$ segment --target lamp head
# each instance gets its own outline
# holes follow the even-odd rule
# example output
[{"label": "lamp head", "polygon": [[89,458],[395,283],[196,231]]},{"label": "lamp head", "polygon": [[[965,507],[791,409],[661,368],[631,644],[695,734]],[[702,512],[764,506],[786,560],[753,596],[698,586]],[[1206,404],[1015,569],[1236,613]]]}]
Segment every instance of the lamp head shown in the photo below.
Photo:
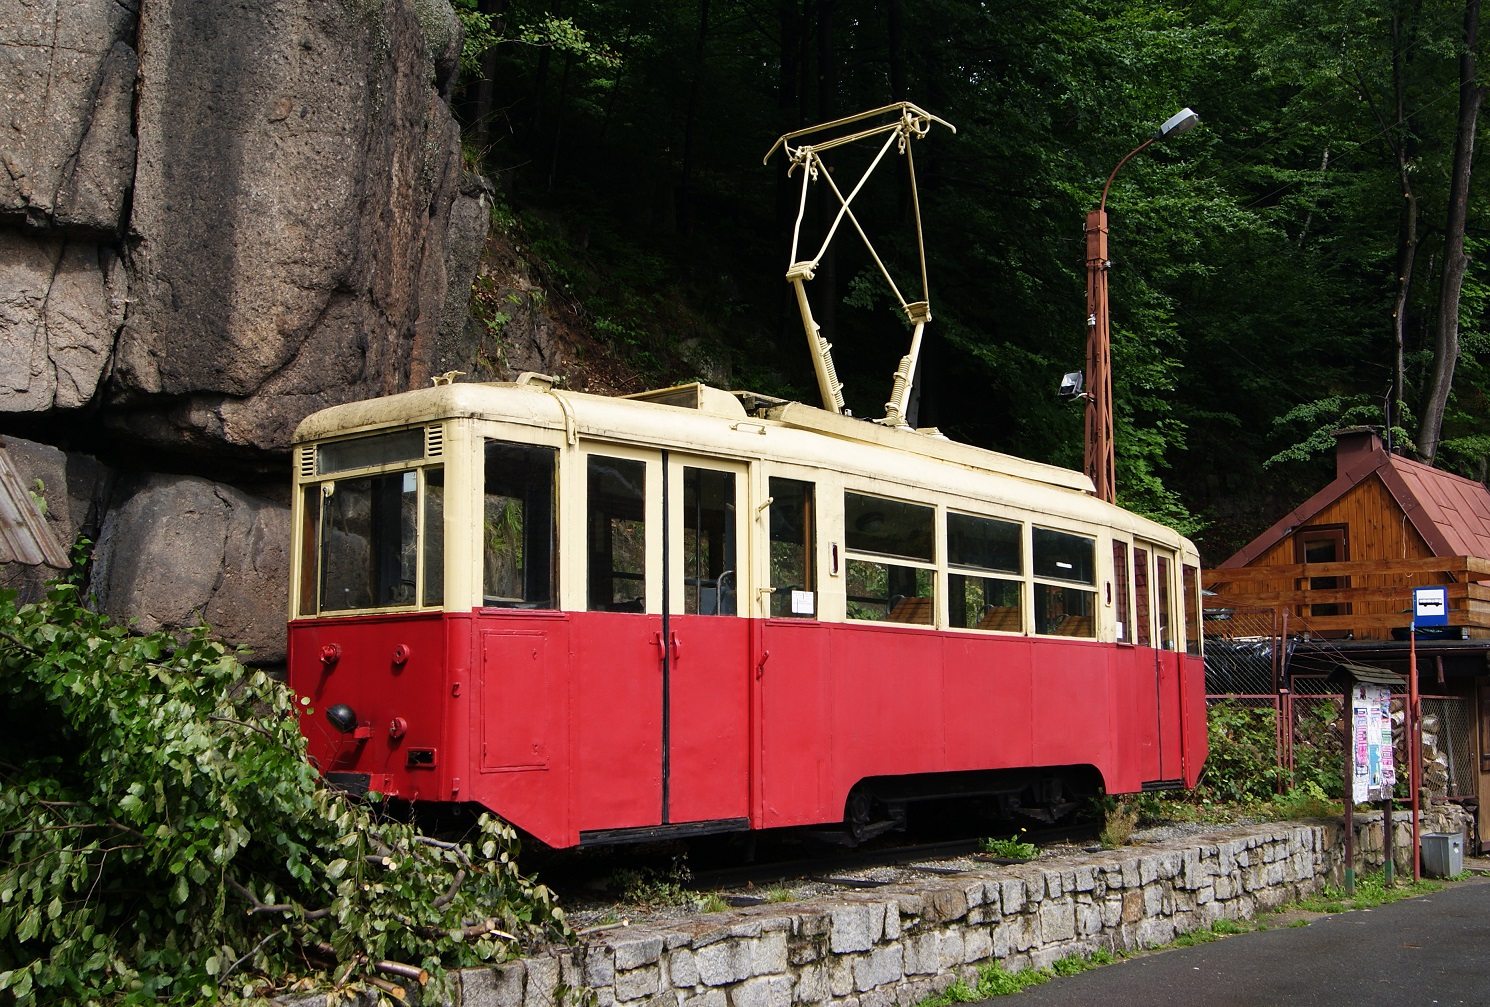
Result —
[{"label": "lamp head", "polygon": [[339,732],[345,734],[350,734],[357,728],[358,720],[355,711],[349,706],[345,704],[337,704],[332,706],[325,711],[326,718],[332,727]]},{"label": "lamp head", "polygon": [[1186,132],[1198,123],[1200,117],[1191,108],[1185,107],[1165,121],[1155,134],[1155,139],[1163,140]]},{"label": "lamp head", "polygon": [[1082,371],[1068,372],[1063,377],[1057,393],[1061,400],[1070,400],[1084,398],[1083,390],[1084,380],[1084,375]]}]

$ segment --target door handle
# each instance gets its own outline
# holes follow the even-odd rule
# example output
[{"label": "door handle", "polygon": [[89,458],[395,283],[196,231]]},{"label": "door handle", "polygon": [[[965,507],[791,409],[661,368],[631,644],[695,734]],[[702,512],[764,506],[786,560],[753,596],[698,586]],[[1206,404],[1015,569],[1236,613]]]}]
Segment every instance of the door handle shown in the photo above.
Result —
[{"label": "door handle", "polygon": [[758,680],[763,677],[765,666],[770,657],[770,650],[764,650],[756,666],[756,677]]},{"label": "door handle", "polygon": [[671,656],[674,661],[679,660],[681,656],[681,642],[676,633],[671,633],[670,638]]}]

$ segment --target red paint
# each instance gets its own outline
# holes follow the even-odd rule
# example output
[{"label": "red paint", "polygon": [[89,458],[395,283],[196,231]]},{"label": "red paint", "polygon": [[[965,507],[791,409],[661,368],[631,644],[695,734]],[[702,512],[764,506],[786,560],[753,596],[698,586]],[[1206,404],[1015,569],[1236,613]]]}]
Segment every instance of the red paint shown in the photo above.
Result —
[{"label": "red paint", "polygon": [[[1129,645],[811,621],[674,615],[664,640],[660,615],[479,610],[468,614],[389,615],[292,622],[290,629],[290,684],[312,704],[301,720],[314,760],[326,771],[368,773],[372,789],[412,800],[476,801],[553,847],[575,845],[582,832],[733,819],[761,828],[840,821],[849,789],[866,777],[1036,766],[1091,765],[1101,773],[1109,793],[1133,792],[1149,781],[1180,779],[1194,786],[1206,752],[1202,659]],[[326,722],[323,709],[338,702],[354,708],[363,737],[339,734]],[[410,761],[410,750],[433,752],[433,766]],[[332,646],[341,658],[328,666],[321,657]]]}]

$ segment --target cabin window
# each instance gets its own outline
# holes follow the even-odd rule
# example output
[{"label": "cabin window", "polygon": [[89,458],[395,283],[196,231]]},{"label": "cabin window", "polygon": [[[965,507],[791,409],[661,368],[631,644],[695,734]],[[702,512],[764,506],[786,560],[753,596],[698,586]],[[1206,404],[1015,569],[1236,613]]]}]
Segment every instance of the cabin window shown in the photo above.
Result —
[{"label": "cabin window", "polygon": [[817,613],[816,598],[815,485],[809,482],[785,478],[773,478],[769,480],[770,510],[770,615],[774,617],[814,617]]},{"label": "cabin window", "polygon": [[684,614],[735,615],[737,610],[738,573],[736,547],[735,474],[728,472],[686,466],[683,471],[684,496],[683,519]]},{"label": "cabin window", "polygon": [[1092,638],[1096,635],[1095,619],[1096,605],[1095,540],[1089,537],[1050,529],[1034,528],[1032,539],[1033,571],[1037,579],[1034,588],[1035,631],[1039,634]]},{"label": "cabin window", "polygon": [[845,541],[849,554],[846,565],[846,615],[850,618],[928,625],[934,624],[934,523],[935,509],[926,506],[850,492],[845,494]]},{"label": "cabin window", "polygon": [[[1017,523],[950,512],[947,517],[948,597],[949,623],[951,627],[1011,632],[1024,632],[1023,591],[1023,527]],[[1007,573],[1013,577],[988,576],[986,573]]]},{"label": "cabin window", "polygon": [[645,535],[646,465],[640,461],[592,455],[587,462],[587,534],[588,606],[590,610],[637,612],[645,611],[646,585],[646,539]]},{"label": "cabin window", "polygon": [[1186,653],[1193,655],[1201,655],[1201,597],[1199,569],[1195,566],[1185,564],[1183,568],[1186,645]]},{"label": "cabin window", "polygon": [[[1295,532],[1295,561],[1302,564],[1341,563],[1348,560],[1347,528],[1343,525],[1309,527]],[[1347,576],[1309,577],[1307,584],[1310,591],[1329,592],[1349,588],[1351,582]],[[1320,617],[1348,615],[1351,607],[1346,603],[1328,602],[1312,604],[1307,608],[1307,614]],[[1328,635],[1345,635],[1335,631]]]},{"label": "cabin window", "polygon": [[484,451],[483,518],[482,526],[483,574],[483,603],[490,607],[553,608],[556,603],[556,569],[555,476],[557,453],[553,448],[487,440]]},{"label": "cabin window", "polygon": [[319,608],[323,613],[411,605],[416,604],[419,471],[411,470],[324,482],[309,490],[320,497]]},{"label": "cabin window", "polygon": [[1116,617],[1116,639],[1120,642],[1131,642],[1129,616],[1130,612],[1129,549],[1128,543],[1120,541],[1113,541],[1113,571]]}]

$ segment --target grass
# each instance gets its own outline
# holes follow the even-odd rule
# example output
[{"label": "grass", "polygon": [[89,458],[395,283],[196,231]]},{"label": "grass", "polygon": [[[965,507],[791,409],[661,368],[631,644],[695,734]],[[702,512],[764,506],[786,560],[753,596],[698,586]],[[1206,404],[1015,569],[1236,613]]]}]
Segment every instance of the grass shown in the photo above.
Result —
[{"label": "grass", "polygon": [[1120,801],[1105,814],[1104,827],[1099,836],[1099,840],[1104,848],[1113,849],[1128,845],[1140,819],[1140,810],[1127,802]]},{"label": "grass", "polygon": [[708,893],[699,898],[696,903],[696,910],[701,913],[710,913],[726,911],[732,907],[723,897],[716,893]]},{"label": "grass", "polygon": [[[1444,885],[1435,881],[1401,883],[1388,888],[1383,874],[1377,873],[1358,878],[1355,896],[1346,897],[1338,889],[1330,888],[1319,895],[1293,903],[1253,920],[1218,919],[1208,927],[1182,934],[1166,945],[1144,950],[1144,954],[1209,943],[1231,936],[1269,928],[1268,917],[1289,911],[1331,913],[1373,908],[1411,897],[1441,890]],[[1012,973],[996,963],[981,966],[972,981],[959,980],[940,994],[922,1001],[915,1007],[949,1007],[953,1004],[973,1002],[1020,992],[1059,977],[1072,976],[1131,957],[1127,953],[1099,950],[1089,954],[1064,957],[1041,969],[1027,968]],[[1289,928],[1309,925],[1307,918],[1288,922]]]},{"label": "grass", "polygon": [[1428,880],[1414,881],[1400,881],[1390,888],[1386,885],[1384,875],[1379,872],[1357,878],[1355,894],[1348,896],[1339,888],[1329,886],[1319,894],[1292,904],[1289,908],[1308,912],[1333,913],[1373,908],[1418,895],[1440,891],[1443,887],[1441,882]]}]

